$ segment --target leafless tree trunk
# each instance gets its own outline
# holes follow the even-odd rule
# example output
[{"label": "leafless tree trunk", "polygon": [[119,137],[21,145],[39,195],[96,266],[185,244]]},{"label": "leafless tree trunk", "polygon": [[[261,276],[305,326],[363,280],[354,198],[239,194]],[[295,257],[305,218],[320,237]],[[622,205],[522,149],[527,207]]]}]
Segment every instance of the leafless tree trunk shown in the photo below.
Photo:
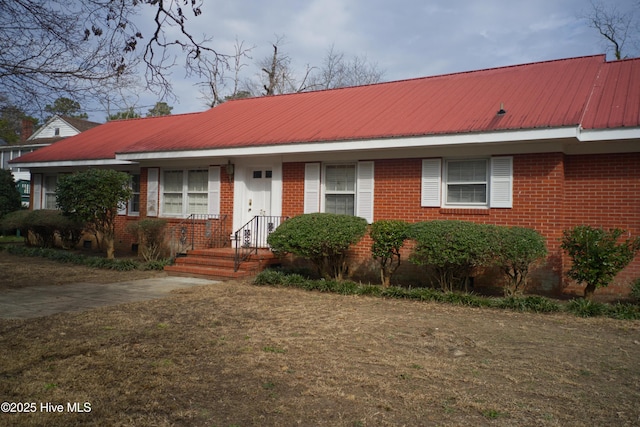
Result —
[{"label": "leafless tree trunk", "polygon": [[601,3],[591,2],[591,12],[585,18],[588,22],[590,27],[595,29],[612,45],[615,58],[619,60],[623,58],[623,49],[625,49],[625,45],[633,36],[634,31],[637,37],[637,28],[634,24],[634,15],[630,12],[626,13],[618,10],[615,6],[606,7]]}]

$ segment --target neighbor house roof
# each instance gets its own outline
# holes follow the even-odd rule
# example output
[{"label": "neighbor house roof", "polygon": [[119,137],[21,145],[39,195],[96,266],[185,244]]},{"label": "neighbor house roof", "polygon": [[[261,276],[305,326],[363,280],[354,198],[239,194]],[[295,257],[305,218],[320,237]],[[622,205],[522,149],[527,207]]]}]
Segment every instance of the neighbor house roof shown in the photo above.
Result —
[{"label": "neighbor house roof", "polygon": [[279,145],[364,140],[388,140],[391,147],[395,139],[412,137],[542,129],[602,129],[640,126],[640,63],[638,59],[607,62],[604,55],[598,55],[391,82],[355,87],[230,101],[202,113],[111,122],[20,158],[21,163],[114,158],[117,152],[124,158],[135,153],[207,150],[236,147],[265,147]]}]

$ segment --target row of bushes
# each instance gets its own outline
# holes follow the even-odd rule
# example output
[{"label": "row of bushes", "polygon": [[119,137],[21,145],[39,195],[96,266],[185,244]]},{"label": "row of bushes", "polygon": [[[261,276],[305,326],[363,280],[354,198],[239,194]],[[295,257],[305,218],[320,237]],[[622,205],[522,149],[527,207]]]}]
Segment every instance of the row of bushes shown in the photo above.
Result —
[{"label": "row of bushes", "polygon": [[122,271],[145,270],[162,270],[170,262],[167,260],[158,260],[143,262],[125,258],[119,259],[111,259],[100,257],[88,256],[67,251],[48,248],[32,247],[13,245],[8,245],[5,249],[9,253],[14,255],[36,257],[41,257],[60,262],[88,266],[88,267]]},{"label": "row of bushes", "polygon": [[[65,249],[72,249],[79,243],[83,233],[89,231],[96,237],[96,242],[101,243],[97,232],[88,228],[87,224],[79,222],[57,210],[18,210],[5,215],[0,222],[0,230],[7,232],[19,230],[27,245],[43,248],[52,248],[56,246],[60,246]],[[167,251],[164,244],[166,220],[153,218],[155,219],[144,219],[128,224],[126,231],[135,236],[140,245],[140,254],[145,261],[157,261],[163,258]]]},{"label": "row of bushes", "polygon": [[253,284],[263,286],[276,286],[293,287],[313,291],[336,293],[344,295],[364,295],[388,298],[393,298],[446,303],[464,306],[507,309],[516,311],[542,313],[567,312],[582,317],[605,316],[618,319],[640,319],[640,306],[636,304],[605,304],[583,299],[572,300],[565,304],[540,296],[533,295],[523,296],[507,296],[503,298],[490,298],[467,293],[451,292],[444,292],[431,288],[422,288],[382,287],[377,285],[363,284],[342,280],[313,280],[299,274],[290,274],[277,270],[265,270],[254,279]]},{"label": "row of bushes", "polygon": [[5,232],[19,230],[26,243],[30,245],[46,248],[53,248],[59,241],[63,248],[73,248],[78,244],[85,228],[85,224],[78,222],[56,210],[17,210],[9,213],[5,215],[0,223],[0,228]]},{"label": "row of bushes", "polygon": [[[544,238],[534,230],[518,227],[505,227],[461,221],[448,221],[436,220],[412,224],[395,220],[383,220],[372,223],[369,230],[373,243],[371,250],[380,267],[380,275],[383,286],[388,287],[392,276],[401,263],[401,250],[406,240],[410,239],[415,242],[415,247],[409,259],[412,263],[423,266],[444,292],[464,288],[476,269],[484,267],[497,267],[504,273],[507,283],[504,289],[507,295],[513,295],[522,291],[525,285],[530,266],[536,261],[545,257],[547,253]],[[268,242],[274,252],[281,254],[291,253],[305,258],[312,262],[320,275],[326,279],[342,279],[348,269],[347,256],[349,247],[362,239],[368,228],[365,219],[352,216],[319,213],[301,215],[286,221],[269,236]]]}]

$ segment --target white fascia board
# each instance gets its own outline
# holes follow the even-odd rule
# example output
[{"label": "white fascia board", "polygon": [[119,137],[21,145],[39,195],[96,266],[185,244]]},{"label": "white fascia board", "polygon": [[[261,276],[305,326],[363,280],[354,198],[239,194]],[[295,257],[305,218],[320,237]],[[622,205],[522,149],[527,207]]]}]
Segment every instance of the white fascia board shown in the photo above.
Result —
[{"label": "white fascia board", "polygon": [[166,151],[130,153],[116,153],[116,159],[134,161],[168,159],[210,157],[228,157],[297,154],[309,153],[358,151],[388,149],[429,147],[438,146],[453,146],[463,144],[480,144],[572,138],[577,138],[578,127],[565,127],[563,128],[535,129],[508,131],[425,136],[361,140],[351,140],[330,142],[296,143],[256,146]]},{"label": "white fascia board", "polygon": [[103,159],[101,160],[85,160],[63,161],[39,162],[11,163],[9,166],[23,168],[38,168],[61,167],[75,167],[98,166],[119,166],[136,164],[136,162],[111,159]]},{"label": "white fascia board", "polygon": [[578,139],[583,142],[606,141],[617,140],[640,139],[640,128],[617,128],[615,129],[581,129],[578,135]]}]

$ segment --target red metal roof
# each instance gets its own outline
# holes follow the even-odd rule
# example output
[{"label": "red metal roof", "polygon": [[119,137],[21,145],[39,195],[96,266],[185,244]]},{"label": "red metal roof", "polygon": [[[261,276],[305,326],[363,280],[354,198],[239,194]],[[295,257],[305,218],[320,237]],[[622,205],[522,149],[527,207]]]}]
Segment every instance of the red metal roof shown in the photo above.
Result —
[{"label": "red metal roof", "polygon": [[114,154],[148,135],[164,132],[172,127],[175,123],[197,115],[198,113],[191,114],[111,121],[83,132],[75,136],[66,138],[56,143],[20,157],[19,162],[23,163],[112,159],[116,158]]},{"label": "red metal roof", "polygon": [[628,127],[636,127],[640,125],[640,59],[633,59],[604,63],[594,85],[593,93],[586,109],[584,118],[581,124],[584,129],[606,129]]},{"label": "red metal roof", "polygon": [[[568,127],[609,128],[624,126],[640,126],[640,59],[606,63],[605,55],[598,55],[414,79],[349,88],[229,101],[202,113],[113,122],[108,123],[22,157],[20,162],[113,158],[116,153],[125,153],[209,149],[329,141],[339,141],[509,130]],[[497,115],[502,104],[507,113]]]}]

